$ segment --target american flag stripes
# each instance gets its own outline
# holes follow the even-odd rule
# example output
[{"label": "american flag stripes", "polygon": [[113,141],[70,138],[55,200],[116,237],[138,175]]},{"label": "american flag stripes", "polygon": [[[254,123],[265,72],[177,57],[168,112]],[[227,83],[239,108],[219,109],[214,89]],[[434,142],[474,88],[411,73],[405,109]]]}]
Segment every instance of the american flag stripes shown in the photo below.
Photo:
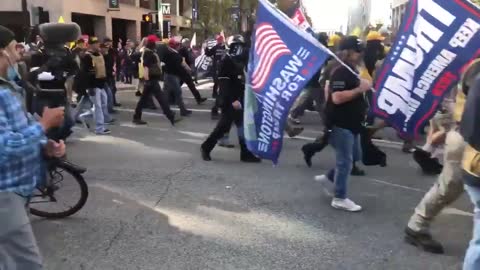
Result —
[{"label": "american flag stripes", "polygon": [[261,90],[266,83],[269,76],[271,72],[272,66],[276,63],[278,59],[284,55],[292,54],[291,52],[274,29],[271,24],[265,23],[259,25],[255,33],[255,52],[258,56],[259,62],[254,71],[252,77],[252,88],[255,90]]}]

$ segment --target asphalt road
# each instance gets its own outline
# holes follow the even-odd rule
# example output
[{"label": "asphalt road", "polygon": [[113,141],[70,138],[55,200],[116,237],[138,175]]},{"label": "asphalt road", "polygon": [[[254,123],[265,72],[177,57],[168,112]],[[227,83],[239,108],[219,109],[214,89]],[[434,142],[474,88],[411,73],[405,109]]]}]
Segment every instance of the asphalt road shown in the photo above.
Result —
[{"label": "asphalt road", "polygon": [[[465,196],[445,211],[436,221],[432,232],[445,246],[447,254],[441,256],[424,253],[404,243],[403,230],[415,206],[436,179],[421,174],[409,155],[402,153],[395,142],[383,143],[389,162],[388,168],[368,167],[366,177],[353,177],[349,184],[349,196],[365,208],[362,213],[346,213],[331,208],[319,185],[312,180],[314,175],[323,173],[334,165],[333,153],[330,148],[315,157],[313,169],[305,167],[300,150],[303,143],[317,136],[320,130],[317,114],[308,114],[302,119],[307,129],[299,139],[286,139],[280,163],[276,168],[269,161],[258,164],[243,164],[239,162],[239,150],[215,148],[212,162],[201,161],[198,147],[216,123],[209,119],[209,111],[212,101],[202,106],[194,105],[191,98],[185,99],[195,113],[172,128],[158,110],[148,113],[144,118],[150,125],[139,127],[131,124],[132,112],[136,99],[131,91],[121,91],[118,96],[124,105],[116,116],[118,123],[111,127],[113,136],[97,136],[77,128],[74,138],[68,143],[68,159],[89,168],[85,175],[90,188],[90,196],[84,209],[71,218],[60,220],[47,220],[33,217],[33,226],[48,270],[102,270],[219,269],[339,269],[352,270],[419,269],[423,270],[460,269],[462,260],[471,233],[472,207]],[[211,91],[203,90],[204,95],[210,95]],[[207,90],[211,83],[200,87]]]}]

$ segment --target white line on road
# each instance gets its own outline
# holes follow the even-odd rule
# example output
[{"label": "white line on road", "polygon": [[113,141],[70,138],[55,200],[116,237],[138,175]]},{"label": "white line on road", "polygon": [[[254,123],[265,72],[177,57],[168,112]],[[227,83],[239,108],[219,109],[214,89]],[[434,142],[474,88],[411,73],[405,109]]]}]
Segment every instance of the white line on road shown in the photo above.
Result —
[{"label": "white line on road", "polygon": [[[372,141],[383,147],[395,149],[401,149],[403,144],[403,143],[399,142],[384,140],[373,139]],[[291,138],[285,135],[285,138],[290,139],[295,139],[309,141],[313,141],[317,139],[312,137],[298,136]],[[143,114],[151,116],[158,116],[165,117],[164,114],[155,112],[145,112],[144,110]],[[134,113],[134,109],[122,108],[117,108],[116,111],[129,112]],[[196,112],[206,112],[210,113],[212,111],[209,109],[190,109],[191,111]],[[179,109],[177,108],[170,108],[175,111],[179,111]]]},{"label": "white line on road", "polygon": [[[122,91],[122,93],[134,93],[137,91],[135,90],[126,90]],[[183,96],[184,99],[193,99],[191,100],[196,99],[192,96]],[[215,101],[215,99],[213,98],[207,98],[208,101]]]},{"label": "white line on road", "polygon": [[424,193],[426,193],[426,191],[419,189],[410,187],[397,184],[395,184],[388,182],[376,179],[370,178],[360,178],[358,179],[363,179],[368,181],[377,183],[390,186],[404,189],[408,190],[413,191]]},{"label": "white line on road", "polygon": [[[153,116],[164,116],[164,114],[162,113],[151,112],[147,112],[143,111],[142,114]],[[117,108],[114,110],[125,112],[130,112],[134,113],[135,111],[134,109],[122,108]],[[210,114],[211,110],[209,109],[188,109],[194,112],[209,112]],[[179,108],[171,108],[171,110],[175,111],[179,111]]]}]

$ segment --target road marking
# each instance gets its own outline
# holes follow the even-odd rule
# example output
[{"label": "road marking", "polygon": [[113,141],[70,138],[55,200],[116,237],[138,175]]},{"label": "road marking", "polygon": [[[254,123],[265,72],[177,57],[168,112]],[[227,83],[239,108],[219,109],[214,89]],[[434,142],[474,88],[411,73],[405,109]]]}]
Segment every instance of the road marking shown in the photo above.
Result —
[{"label": "road marking", "polygon": [[[121,91],[121,93],[134,93],[137,91],[135,90],[123,90],[125,91]],[[196,99],[192,96],[183,96],[183,99],[189,99],[193,100]],[[217,99],[211,98],[207,98],[208,101],[214,101]]]},{"label": "road marking", "polygon": [[203,144],[204,141],[203,140],[193,139],[177,139],[177,141],[186,142],[186,143],[190,143],[194,144],[199,145]]},{"label": "road marking", "polygon": [[419,189],[406,186],[401,185],[388,182],[372,178],[361,177],[358,179],[363,179],[368,181],[377,183],[390,186],[412,191],[423,193],[426,193],[426,191]]},{"label": "road marking", "polygon": [[453,215],[457,215],[470,217],[474,217],[474,214],[469,212],[464,211],[456,208],[450,207],[448,207],[442,210],[442,214]]},{"label": "road marking", "polygon": [[[142,114],[144,114],[152,116],[164,116],[164,114],[163,113],[147,112],[143,111]],[[211,109],[195,109],[191,108],[193,109],[188,109],[194,112],[211,112]],[[135,110],[134,109],[122,108],[118,108],[115,110],[119,111],[128,112],[135,112]],[[178,108],[171,108],[172,111],[180,111],[180,109]]]},{"label": "road marking", "polygon": [[[400,142],[390,141],[386,140],[372,139],[372,141],[382,147],[394,149],[401,149],[403,145],[404,144]],[[292,138],[290,137],[286,134],[288,136],[284,136],[284,138],[294,140],[314,141],[317,139],[313,137],[300,136],[296,136]],[[144,110],[143,114],[151,116],[158,116],[165,117],[164,114],[160,113],[152,112],[145,112]],[[209,109],[190,109],[191,111],[196,112],[202,112],[202,113],[206,112],[210,113],[212,111]],[[115,110],[125,112],[130,112],[132,113],[136,110],[125,108],[118,108]],[[170,108],[174,111],[179,111],[179,108]],[[321,131],[319,135],[323,134]],[[313,131],[316,132],[318,131]]]}]

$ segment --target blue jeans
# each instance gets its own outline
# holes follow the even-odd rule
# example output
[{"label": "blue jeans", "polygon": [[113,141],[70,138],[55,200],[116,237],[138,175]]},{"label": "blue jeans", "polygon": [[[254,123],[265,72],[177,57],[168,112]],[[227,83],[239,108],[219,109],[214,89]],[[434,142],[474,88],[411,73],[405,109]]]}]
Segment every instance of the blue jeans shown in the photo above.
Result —
[{"label": "blue jeans", "polygon": [[76,110],[76,111],[73,118],[76,121],[80,120],[79,116],[86,116],[91,114],[92,105],[93,103],[91,98],[87,95],[83,95],[80,99],[77,105]]},{"label": "blue jeans", "polygon": [[[470,241],[468,249],[467,249],[464,261],[463,270],[476,270],[480,269],[480,188],[471,186],[465,185],[465,189],[469,195],[471,200],[474,205],[473,232],[472,240]],[[465,177],[470,177],[469,175]]]},{"label": "blue jeans", "polygon": [[354,161],[360,160],[361,156],[360,138],[359,134],[355,135],[349,130],[337,127],[334,127],[330,136],[329,142],[335,150],[336,158],[336,167],[328,172],[327,176],[331,181],[334,180],[335,188],[335,198],[344,199],[346,198],[347,188],[347,182],[351,172]]},{"label": "blue jeans", "polygon": [[106,83],[104,88],[107,96],[107,105],[108,111],[109,113],[113,111],[114,107],[114,103],[113,94],[112,90],[109,84],[107,83]]},{"label": "blue jeans", "polygon": [[106,92],[105,89],[97,88],[95,90],[94,106],[95,110],[94,117],[96,124],[95,131],[97,132],[101,132],[105,130],[105,122],[109,122],[112,120],[108,110],[108,97]]},{"label": "blue jeans", "polygon": [[165,73],[164,78],[164,87],[166,94],[167,97],[170,97],[170,94],[174,93],[173,94],[175,98],[175,102],[178,106],[180,110],[181,113],[185,113],[187,110],[183,101],[182,95],[182,91],[180,83],[180,78],[175,75],[167,73]]}]

